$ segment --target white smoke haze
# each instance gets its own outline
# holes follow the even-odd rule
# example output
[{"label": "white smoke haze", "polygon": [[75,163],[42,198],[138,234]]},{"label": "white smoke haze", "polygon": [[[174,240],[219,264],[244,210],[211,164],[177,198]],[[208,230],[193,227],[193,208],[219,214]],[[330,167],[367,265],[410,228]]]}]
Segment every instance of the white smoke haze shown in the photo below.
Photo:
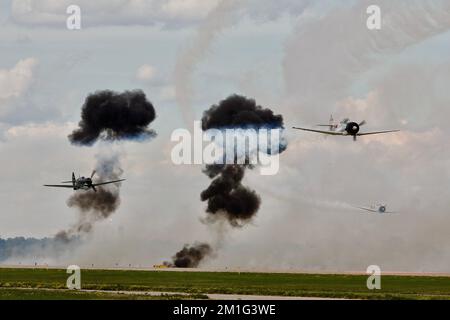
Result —
[{"label": "white smoke haze", "polygon": [[[399,128],[403,131],[396,134],[361,138],[356,144],[350,139],[326,138],[312,134],[296,132],[291,133],[290,147],[282,158],[280,174],[276,176],[267,195],[285,201],[280,218],[272,226],[278,233],[262,230],[263,234],[272,238],[277,235],[280,242],[285,241],[288,252],[281,254],[277,245],[267,249],[277,255],[268,259],[286,267],[300,267],[313,270],[364,270],[369,264],[377,264],[385,271],[450,271],[450,239],[445,226],[450,225],[448,184],[450,180],[448,142],[448,125],[450,94],[441,86],[448,81],[449,58],[438,61],[406,59],[409,49],[450,30],[450,3],[446,1],[378,1],[384,18],[381,31],[372,32],[365,28],[365,9],[370,1],[356,1],[353,6],[333,9],[322,17],[300,20],[296,30],[287,43],[284,61],[286,95],[283,110],[296,125],[314,125],[327,120],[331,112],[337,118],[349,117],[358,121],[366,119],[368,123],[362,130]],[[399,211],[397,215],[370,215],[344,206],[381,203],[388,204],[388,210]],[[359,89],[355,91],[355,86],[366,78],[367,93]],[[272,200],[269,205],[274,210],[281,211]]]},{"label": "white smoke haze", "polygon": [[[283,62],[285,82],[287,97],[292,104],[302,108],[291,108],[290,112],[295,111],[298,118],[304,121],[311,121],[323,116],[323,108],[329,108],[325,111],[334,111],[337,102],[346,97],[351,89],[353,84],[362,79],[365,73],[383,63],[388,62],[389,55],[400,54],[404,49],[425,41],[448,30],[450,26],[450,3],[446,1],[434,0],[422,1],[418,0],[408,1],[378,1],[377,5],[382,9],[382,29],[375,32],[366,28],[366,8],[373,2],[364,0],[360,0],[349,6],[344,6],[333,9],[323,16],[315,17],[307,16],[300,20],[286,46],[286,54]],[[401,85],[397,84],[394,88]]]},{"label": "white smoke haze", "polygon": [[178,104],[184,120],[187,124],[192,123],[194,118],[193,103],[195,96],[195,92],[193,84],[195,71],[199,64],[208,59],[208,54],[212,54],[211,46],[221,34],[238,23],[239,19],[249,17],[258,21],[265,21],[277,19],[278,17],[286,14],[296,16],[301,14],[310,2],[309,0],[284,0],[275,2],[268,0],[245,0],[241,1],[231,0],[219,0],[202,22],[197,27],[195,36],[190,38],[185,46],[178,55],[174,71],[175,97]]},{"label": "white smoke haze", "polygon": [[180,106],[183,117],[186,124],[192,123],[194,116],[192,108],[193,91],[192,84],[192,80],[193,73],[196,67],[206,56],[211,44],[217,35],[224,29],[235,23],[236,15],[236,10],[246,1],[226,0],[220,0],[216,7],[211,10],[201,25],[197,30],[196,36],[191,40],[186,48],[182,50],[177,59],[174,72],[175,93],[177,102]]}]

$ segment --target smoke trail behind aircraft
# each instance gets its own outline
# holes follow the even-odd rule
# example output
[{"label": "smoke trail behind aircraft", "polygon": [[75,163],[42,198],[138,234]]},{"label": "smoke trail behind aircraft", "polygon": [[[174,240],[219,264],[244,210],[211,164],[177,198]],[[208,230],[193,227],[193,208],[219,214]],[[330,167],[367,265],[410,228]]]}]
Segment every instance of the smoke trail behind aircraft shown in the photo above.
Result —
[{"label": "smoke trail behind aircraft", "polygon": [[147,127],[155,119],[156,115],[152,103],[148,101],[144,92],[140,90],[128,91],[121,93],[108,90],[94,92],[87,97],[82,108],[81,119],[79,123],[79,128],[75,130],[69,135],[69,139],[73,144],[90,146],[100,139],[113,141],[127,139],[147,139],[155,136],[155,132]]},{"label": "smoke trail behind aircraft", "polygon": [[193,119],[192,100],[193,96],[192,83],[192,76],[196,67],[206,55],[211,44],[220,32],[234,23],[236,13],[244,1],[230,0],[221,0],[208,14],[205,20],[198,29],[194,38],[190,40],[189,45],[181,51],[177,58],[174,73],[175,90],[176,98],[183,116],[185,122],[190,123]]}]

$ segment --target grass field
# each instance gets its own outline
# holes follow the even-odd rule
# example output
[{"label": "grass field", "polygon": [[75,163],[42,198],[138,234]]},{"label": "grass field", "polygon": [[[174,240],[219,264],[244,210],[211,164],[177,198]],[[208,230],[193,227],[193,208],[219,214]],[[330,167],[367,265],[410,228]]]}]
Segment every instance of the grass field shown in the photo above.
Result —
[{"label": "grass field", "polygon": [[90,292],[60,289],[35,289],[13,288],[15,289],[7,288],[0,288],[0,300],[162,300],[185,299],[204,299],[207,297],[200,295],[170,295],[164,294],[157,296],[138,294],[131,295],[127,294],[111,292]]},{"label": "grass field", "polygon": [[[129,270],[82,270],[81,278],[82,284],[82,289],[103,290],[178,292],[188,293],[194,295],[185,297],[174,297],[168,296],[163,298],[203,298],[195,295],[210,293],[235,294],[290,296],[371,299],[450,299],[450,277],[412,276],[382,276],[382,290],[368,290],[366,286],[367,275],[345,275],[262,273],[208,272],[133,271]],[[0,268],[0,299],[11,297],[17,298],[68,299],[127,299],[154,298],[154,297],[134,295],[130,296],[118,295],[114,293],[96,293],[74,292],[63,290],[52,291],[42,289],[65,289],[68,274],[62,269],[6,269]],[[25,290],[17,288],[32,288],[35,290]]]}]

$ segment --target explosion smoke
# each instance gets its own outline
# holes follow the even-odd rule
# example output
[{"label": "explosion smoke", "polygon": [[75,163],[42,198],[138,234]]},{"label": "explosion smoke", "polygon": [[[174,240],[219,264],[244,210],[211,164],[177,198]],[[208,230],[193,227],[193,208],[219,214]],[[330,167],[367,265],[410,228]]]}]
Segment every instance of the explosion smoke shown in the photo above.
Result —
[{"label": "explosion smoke", "polygon": [[203,171],[211,178],[218,176],[211,182],[210,186],[201,193],[201,200],[204,201],[208,200],[207,209],[206,211],[211,214],[224,213],[225,217],[233,227],[237,227],[250,221],[259,209],[261,200],[257,193],[242,185],[241,182],[244,176],[245,169],[245,165],[208,165]]},{"label": "explosion smoke", "polygon": [[[242,181],[244,177],[246,168],[254,168],[249,162],[245,160],[244,164],[214,164],[206,165],[203,171],[209,178],[213,179],[209,187],[202,191],[200,197],[202,201],[207,201],[206,211],[209,215],[203,220],[209,225],[216,222],[226,221],[233,227],[241,227],[250,222],[257,212],[261,203],[260,197],[252,190],[242,185]],[[257,105],[255,100],[237,95],[232,95],[204,112],[202,120],[202,130],[231,128],[238,129],[283,129],[283,119],[281,115],[275,115],[272,110]],[[197,267],[205,257],[212,254],[212,247],[204,242],[193,246],[185,245],[172,259],[172,263],[165,262],[166,265],[173,267]],[[286,148],[285,139],[279,139],[277,152],[282,153]],[[221,242],[222,234],[225,230],[223,225],[220,225],[218,242]],[[275,151],[271,147],[266,153],[271,154]]]},{"label": "explosion smoke", "polygon": [[204,112],[202,119],[202,130],[229,128],[253,128],[257,129],[262,128],[283,128],[283,117],[280,115],[274,115],[273,111],[269,109],[265,109],[256,104],[255,100],[238,95],[233,95],[221,101],[218,105],[214,105],[209,109]]},{"label": "explosion smoke", "polygon": [[[250,221],[254,217],[260,206],[261,200],[255,191],[249,189],[241,184],[246,168],[252,168],[252,166],[245,164],[228,164],[226,165],[214,164],[212,165],[207,165],[203,171],[209,177],[213,180],[208,188],[201,193],[201,201],[208,201],[206,212],[215,216],[209,216],[206,222],[213,222],[219,217],[225,217],[233,227],[242,226]],[[272,110],[260,106],[256,104],[255,100],[237,95],[232,95],[204,112],[202,120],[202,130],[214,129],[235,128],[251,128],[255,129],[268,128],[272,128],[283,129],[283,119],[281,115],[275,115]],[[280,153],[287,149],[283,140],[278,147]]]},{"label": "explosion smoke", "polygon": [[155,136],[155,132],[147,128],[150,123],[155,119],[155,111],[153,105],[147,100],[144,92],[140,90],[128,91],[121,93],[106,90],[104,91],[98,91],[88,96],[82,108],[81,119],[79,123],[79,128],[75,130],[69,135],[69,139],[73,144],[86,145],[92,145],[100,138],[107,140],[138,139],[146,139]]},{"label": "explosion smoke", "polygon": [[[99,139],[110,141],[128,139],[147,139],[157,134],[147,126],[156,118],[154,107],[146,98],[145,93],[141,90],[126,91],[122,93],[105,90],[88,95],[82,108],[81,117],[79,128],[73,131],[69,138],[70,142],[78,145],[91,146]],[[99,186],[96,192],[92,190],[74,193],[67,201],[67,206],[77,208],[80,213],[77,223],[67,231],[62,231],[56,235],[62,239],[70,239],[74,234],[87,233],[91,231],[95,222],[106,219],[115,212],[120,204],[120,198],[119,194],[120,182],[115,184]],[[96,169],[97,176],[100,181],[118,180],[123,172],[119,162],[119,156],[115,153],[107,152],[99,154]]]},{"label": "explosion smoke", "polygon": [[194,268],[198,267],[199,263],[206,257],[212,255],[213,251],[210,245],[206,243],[196,243],[191,246],[186,244],[183,249],[176,253],[172,258],[172,262],[164,262],[164,265],[171,267],[186,268]]},{"label": "explosion smoke", "polygon": [[[110,215],[116,211],[120,204],[120,195],[119,193],[120,183],[110,184],[97,187],[97,193],[92,190],[81,192],[75,192],[67,201],[67,206],[79,209],[80,215],[76,224],[67,231],[61,231],[57,237],[70,239],[73,234],[89,233],[92,229],[95,222],[107,219]],[[95,170],[97,174],[99,181],[118,180],[123,172],[120,165],[118,154],[103,154],[98,156],[98,162]]]}]

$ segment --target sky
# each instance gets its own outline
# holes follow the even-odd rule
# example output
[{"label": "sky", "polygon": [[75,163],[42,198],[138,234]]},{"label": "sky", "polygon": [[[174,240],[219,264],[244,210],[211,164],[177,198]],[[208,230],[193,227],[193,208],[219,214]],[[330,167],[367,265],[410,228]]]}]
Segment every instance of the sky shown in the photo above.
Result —
[{"label": "sky", "polygon": [[[174,165],[171,160],[171,133],[178,128],[192,129],[194,124],[210,106],[235,93],[255,99],[257,103],[283,115],[289,144],[287,149],[280,157],[280,170],[275,176],[261,176],[258,170],[248,171],[243,182],[260,195],[263,204],[251,225],[237,229],[227,228],[216,257],[204,262],[209,267],[242,267],[293,268],[307,270],[364,271],[371,264],[378,264],[382,270],[450,272],[450,152],[449,143],[450,93],[447,85],[450,79],[450,2],[438,0],[358,0],[278,1],[124,0],[104,1],[0,0],[0,237],[50,237],[74,224],[78,212],[66,205],[68,190],[46,189],[41,185],[70,179],[71,171],[88,176],[102,148],[111,148],[120,155],[126,182],[121,186],[121,206],[112,216],[98,224],[83,244],[48,263],[151,265],[169,258],[186,243],[215,240],[218,233],[201,222],[207,205],[200,201],[200,192],[210,184],[200,165]],[[77,127],[84,100],[88,94],[105,89],[120,91],[142,89],[156,109],[157,118],[150,126],[159,134],[150,142],[98,143],[92,147],[72,146],[66,137]],[[364,130],[401,129],[397,134],[361,138],[355,143],[351,138],[329,137],[290,130],[292,126],[312,126],[328,120],[331,113],[336,120],[348,117],[358,122],[367,120]],[[366,8],[375,3],[381,8],[382,25],[380,30],[368,30]],[[73,3],[81,7],[81,30],[68,30],[66,8]],[[396,215],[365,214],[352,207],[369,205],[384,202]]]}]

